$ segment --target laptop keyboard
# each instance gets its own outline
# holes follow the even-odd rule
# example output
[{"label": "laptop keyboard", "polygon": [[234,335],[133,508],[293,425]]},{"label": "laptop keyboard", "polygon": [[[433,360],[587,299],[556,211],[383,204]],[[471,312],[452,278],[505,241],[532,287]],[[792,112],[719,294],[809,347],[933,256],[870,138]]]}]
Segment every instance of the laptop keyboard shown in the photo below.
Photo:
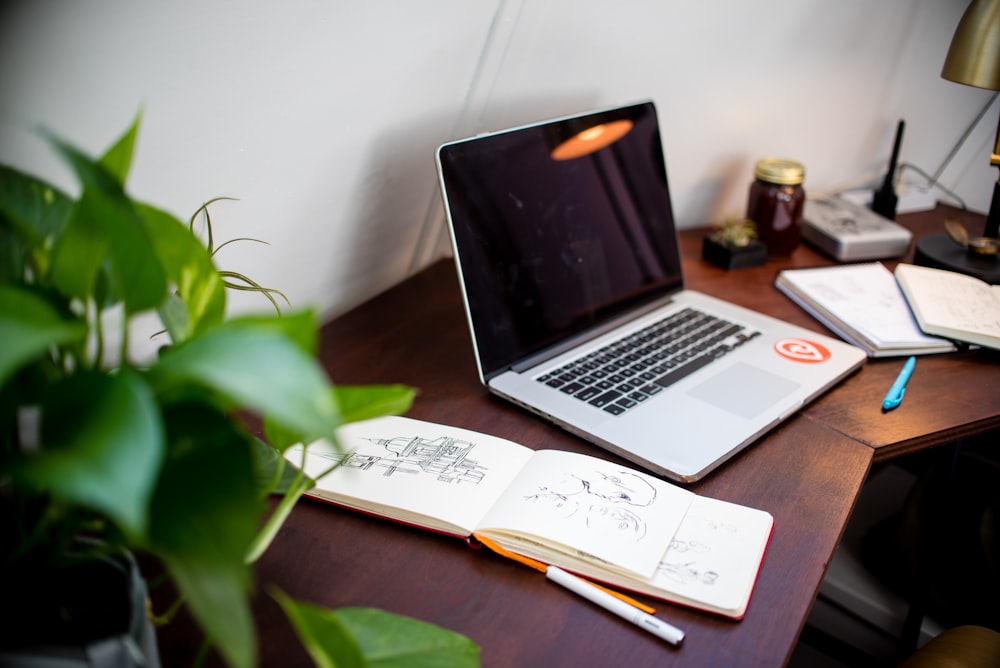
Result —
[{"label": "laptop keyboard", "polygon": [[624,338],[541,376],[537,380],[598,408],[617,416],[638,405],[667,387],[718,359],[760,333],[689,307]]}]

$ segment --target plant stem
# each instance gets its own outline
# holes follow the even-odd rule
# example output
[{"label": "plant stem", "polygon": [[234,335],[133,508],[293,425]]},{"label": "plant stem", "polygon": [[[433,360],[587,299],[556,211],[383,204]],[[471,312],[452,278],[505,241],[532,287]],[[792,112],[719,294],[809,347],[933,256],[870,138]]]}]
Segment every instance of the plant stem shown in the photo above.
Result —
[{"label": "plant stem", "polygon": [[300,470],[289,488],[260,531],[252,542],[245,558],[245,563],[255,563],[268,548],[289,515],[294,506],[302,495],[310,486],[310,480]]},{"label": "plant stem", "polygon": [[[301,461],[296,476],[283,497],[251,544],[244,563],[254,563],[268,548],[287,518],[294,506],[305,491],[311,487],[312,480],[304,475],[306,448],[303,448]],[[317,476],[317,481],[339,467],[342,463],[336,463]]]},{"label": "plant stem", "polygon": [[121,320],[121,330],[120,335],[121,339],[120,344],[120,355],[118,363],[119,367],[125,367],[128,363],[129,322],[130,319],[127,313],[123,313]]},{"label": "plant stem", "polygon": [[103,359],[104,343],[104,332],[103,321],[101,317],[101,313],[94,300],[88,300],[86,304],[87,319],[93,323],[93,330],[95,333],[95,350],[93,359],[89,360],[88,367],[92,369],[100,368]]},{"label": "plant stem", "polygon": [[155,614],[151,607],[151,604],[148,604],[147,611],[147,616],[156,627],[165,626],[170,623],[182,607],[186,599],[181,593],[163,614]]}]

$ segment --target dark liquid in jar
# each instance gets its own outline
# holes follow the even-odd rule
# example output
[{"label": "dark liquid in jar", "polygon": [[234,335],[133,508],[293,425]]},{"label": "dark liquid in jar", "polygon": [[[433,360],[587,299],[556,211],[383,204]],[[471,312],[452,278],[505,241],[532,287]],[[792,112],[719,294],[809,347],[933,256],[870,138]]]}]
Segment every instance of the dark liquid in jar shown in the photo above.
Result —
[{"label": "dark liquid in jar", "polygon": [[769,183],[758,178],[753,181],[750,189],[747,213],[747,217],[755,222],[759,239],[767,246],[769,256],[787,256],[797,247],[800,241],[802,212],[805,198],[804,190],[801,185],[784,185]]}]

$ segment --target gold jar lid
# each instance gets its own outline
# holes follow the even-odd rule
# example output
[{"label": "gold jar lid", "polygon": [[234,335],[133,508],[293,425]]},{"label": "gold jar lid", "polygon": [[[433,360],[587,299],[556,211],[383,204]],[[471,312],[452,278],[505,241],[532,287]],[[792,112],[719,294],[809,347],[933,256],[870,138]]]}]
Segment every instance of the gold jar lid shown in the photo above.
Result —
[{"label": "gold jar lid", "polygon": [[805,167],[801,163],[785,159],[769,157],[758,160],[755,164],[754,171],[755,177],[769,183],[784,185],[795,185],[800,184],[804,181]]}]

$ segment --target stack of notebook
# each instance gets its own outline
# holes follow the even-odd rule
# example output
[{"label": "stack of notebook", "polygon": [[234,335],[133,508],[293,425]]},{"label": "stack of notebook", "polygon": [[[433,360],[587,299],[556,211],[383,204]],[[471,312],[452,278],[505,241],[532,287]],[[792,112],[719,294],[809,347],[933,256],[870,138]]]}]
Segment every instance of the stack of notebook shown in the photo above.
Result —
[{"label": "stack of notebook", "polygon": [[917,323],[905,297],[892,273],[881,263],[873,262],[780,271],[776,281],[777,288],[843,339],[864,349],[870,357],[902,356],[948,352],[956,348],[950,340],[928,335]]}]

